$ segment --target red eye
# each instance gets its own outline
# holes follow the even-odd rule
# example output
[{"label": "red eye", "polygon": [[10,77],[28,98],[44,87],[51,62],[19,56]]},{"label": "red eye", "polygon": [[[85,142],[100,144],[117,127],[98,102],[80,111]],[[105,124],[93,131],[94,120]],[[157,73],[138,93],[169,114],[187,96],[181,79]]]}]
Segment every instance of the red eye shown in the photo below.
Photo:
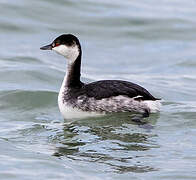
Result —
[{"label": "red eye", "polygon": [[55,47],[60,45],[60,43],[56,42],[55,45]]}]

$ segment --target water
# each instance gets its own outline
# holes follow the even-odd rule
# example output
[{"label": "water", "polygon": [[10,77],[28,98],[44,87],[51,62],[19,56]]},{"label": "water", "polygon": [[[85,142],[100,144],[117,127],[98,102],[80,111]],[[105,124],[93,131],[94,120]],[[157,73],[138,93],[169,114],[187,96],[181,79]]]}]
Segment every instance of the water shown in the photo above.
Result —
[{"label": "water", "polygon": [[[196,18],[195,1],[175,0],[171,1],[167,0],[115,1],[62,1],[42,0],[28,1],[20,0],[10,1],[0,0],[0,37],[1,41],[0,56],[0,152],[0,178],[4,180],[13,179],[17,180],[74,179],[92,179],[96,180],[125,179],[149,180],[156,179],[172,180],[179,179],[196,179],[196,98],[195,94],[196,82]],[[54,53],[40,51],[39,47],[52,41],[57,36],[69,32],[80,37],[83,49],[82,75],[83,81],[88,82],[101,79],[120,79],[132,81],[146,87],[153,95],[164,99],[161,113],[152,115],[147,119],[148,123],[144,125],[138,125],[130,120],[129,114],[120,114],[102,117],[79,120],[63,120],[58,110],[57,103],[57,95],[64,75],[65,65],[65,60]]]}]

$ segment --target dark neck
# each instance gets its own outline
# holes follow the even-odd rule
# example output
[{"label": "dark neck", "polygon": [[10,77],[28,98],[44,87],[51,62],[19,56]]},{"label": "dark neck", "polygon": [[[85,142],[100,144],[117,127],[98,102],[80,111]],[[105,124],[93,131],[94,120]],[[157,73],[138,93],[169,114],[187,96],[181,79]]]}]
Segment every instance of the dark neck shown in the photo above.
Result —
[{"label": "dark neck", "polygon": [[81,50],[80,48],[80,53],[76,60],[73,63],[69,64],[69,62],[67,66],[66,79],[66,86],[69,87],[81,87],[80,75],[81,63],[81,58],[82,52],[81,54]]}]

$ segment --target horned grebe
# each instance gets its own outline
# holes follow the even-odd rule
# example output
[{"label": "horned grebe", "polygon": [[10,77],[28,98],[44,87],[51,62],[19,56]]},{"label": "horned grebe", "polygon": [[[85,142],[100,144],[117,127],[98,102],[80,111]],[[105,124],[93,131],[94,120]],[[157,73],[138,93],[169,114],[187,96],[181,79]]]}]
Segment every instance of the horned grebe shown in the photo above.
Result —
[{"label": "horned grebe", "polygon": [[147,90],[140,86],[136,84],[130,82],[118,80],[103,80],[94,82],[87,84],[80,81],[81,58],[82,54],[81,46],[79,41],[77,37],[71,34],[63,34],[55,39],[51,44],[42,47],[39,49],[46,50],[53,50],[58,53],[64,56],[67,60],[67,68],[66,75],[63,81],[58,97],[58,102],[59,108],[61,113],[65,119],[70,118],[80,118],[92,115],[102,114],[116,112],[135,112],[143,114],[146,118],[152,112],[158,112],[160,107],[160,103],[158,98],[153,97]]}]

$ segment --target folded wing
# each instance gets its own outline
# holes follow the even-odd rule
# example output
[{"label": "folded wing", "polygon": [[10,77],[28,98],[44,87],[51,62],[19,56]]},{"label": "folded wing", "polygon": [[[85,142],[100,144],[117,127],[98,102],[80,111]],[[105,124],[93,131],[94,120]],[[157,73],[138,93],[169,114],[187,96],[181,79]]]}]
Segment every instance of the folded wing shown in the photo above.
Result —
[{"label": "folded wing", "polygon": [[123,95],[140,100],[154,100],[152,101],[159,100],[159,99],[152,96],[147,90],[140,86],[136,84],[130,82],[117,80],[105,80],[101,81],[98,81],[84,85],[84,88],[88,97],[93,97],[98,100],[100,99],[107,98],[114,96]]}]

